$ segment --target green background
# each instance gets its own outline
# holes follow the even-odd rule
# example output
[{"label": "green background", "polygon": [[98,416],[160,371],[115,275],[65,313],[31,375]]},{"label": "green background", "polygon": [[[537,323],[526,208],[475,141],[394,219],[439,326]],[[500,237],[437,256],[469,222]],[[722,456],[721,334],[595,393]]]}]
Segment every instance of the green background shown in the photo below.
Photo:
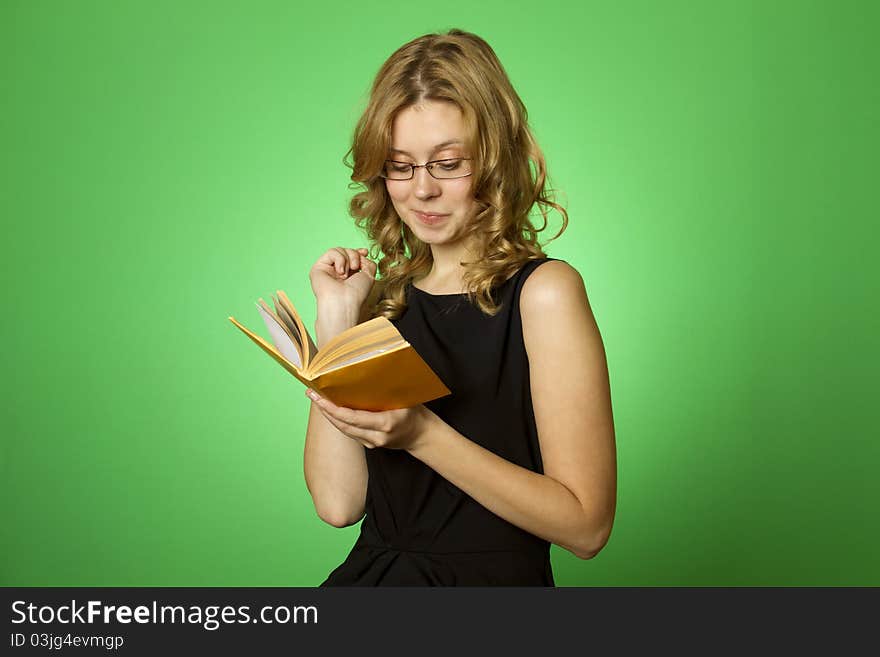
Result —
[{"label": "green background", "polygon": [[315,586],[347,555],[359,528],[334,529],[316,517],[301,472],[307,402],[301,386],[228,323],[228,314],[260,331],[255,299],[284,288],[312,326],[315,310],[306,272],[326,247],[365,245],[347,214],[349,171],[341,162],[374,74],[396,47],[424,33],[458,26],[483,36],[495,49],[523,100],[572,223],[547,252],[576,266],[585,280],[608,355],[619,454],[619,504],[612,539],[595,560],[583,561],[554,545],[552,559],[558,585],[880,585],[878,484],[876,254],[877,90],[876,19],[872,3],[762,2],[459,2],[386,4],[363,2],[0,2],[3,264],[2,584],[28,586]]}]

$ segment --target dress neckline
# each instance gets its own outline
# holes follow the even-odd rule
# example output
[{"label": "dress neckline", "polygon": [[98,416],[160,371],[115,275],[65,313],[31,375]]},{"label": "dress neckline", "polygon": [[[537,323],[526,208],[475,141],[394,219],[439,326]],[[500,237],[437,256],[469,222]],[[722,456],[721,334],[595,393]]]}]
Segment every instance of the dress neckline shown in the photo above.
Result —
[{"label": "dress neckline", "polygon": [[411,288],[415,290],[424,295],[431,297],[445,297],[450,298],[455,297],[459,297],[467,295],[467,292],[449,293],[437,294],[428,292],[410,283]]},{"label": "dress neckline", "polygon": [[[414,283],[410,282],[408,286],[417,291],[418,293],[427,297],[439,299],[453,299],[466,297],[468,293],[466,292],[450,293],[436,294],[428,292],[416,286]],[[527,261],[522,267],[511,275],[508,279],[497,285],[495,289],[500,289],[508,284],[519,275],[530,261]]]}]

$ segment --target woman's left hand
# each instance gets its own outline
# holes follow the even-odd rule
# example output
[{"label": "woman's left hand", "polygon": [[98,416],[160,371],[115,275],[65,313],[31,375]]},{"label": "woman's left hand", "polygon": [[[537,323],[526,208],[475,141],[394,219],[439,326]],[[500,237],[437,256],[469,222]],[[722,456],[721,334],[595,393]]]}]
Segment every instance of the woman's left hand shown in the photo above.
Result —
[{"label": "woman's left hand", "polygon": [[308,389],[305,394],[313,401],[324,416],[330,422],[341,432],[369,449],[380,447],[392,449],[411,449],[425,434],[431,419],[436,416],[423,405],[388,411],[375,412],[339,407],[328,400],[319,396],[315,391]]}]

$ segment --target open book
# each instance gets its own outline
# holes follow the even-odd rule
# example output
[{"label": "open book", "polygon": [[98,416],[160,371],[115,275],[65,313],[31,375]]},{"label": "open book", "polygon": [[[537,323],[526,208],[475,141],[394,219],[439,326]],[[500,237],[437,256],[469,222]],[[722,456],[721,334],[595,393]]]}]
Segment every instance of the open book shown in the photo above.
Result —
[{"label": "open book", "polygon": [[359,324],[338,335],[318,350],[293,305],[282,290],[273,299],[274,310],[260,297],[257,306],[271,337],[271,345],[230,316],[229,320],[297,379],[337,405],[355,409],[376,411],[410,407],[450,394],[449,390],[387,318],[378,317]]}]

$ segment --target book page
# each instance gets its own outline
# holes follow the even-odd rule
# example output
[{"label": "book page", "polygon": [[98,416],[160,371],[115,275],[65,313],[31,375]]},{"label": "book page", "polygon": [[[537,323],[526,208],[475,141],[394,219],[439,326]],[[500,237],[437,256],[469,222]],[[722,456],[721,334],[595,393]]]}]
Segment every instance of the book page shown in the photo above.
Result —
[{"label": "book page", "polygon": [[304,367],[307,369],[311,367],[311,364],[317,355],[318,350],[313,340],[292,303],[287,296],[282,290],[277,290],[276,293],[280,302],[298,327],[300,336],[302,336],[303,347]]},{"label": "book page", "polygon": [[404,342],[397,342],[381,346],[352,357],[346,360],[334,361],[323,364],[320,374],[324,374],[331,371],[386,353],[395,349],[401,349],[410,345]]},{"label": "book page", "polygon": [[265,323],[274,344],[280,354],[298,368],[302,368],[302,359],[298,347],[276,318],[268,312],[259,304],[256,305]]},{"label": "book page", "polygon": [[305,343],[300,333],[296,323],[281,303],[274,297],[272,297],[276,315],[283,323],[288,330],[295,342],[300,348],[300,352],[303,353],[302,345]]},{"label": "book page", "polygon": [[311,387],[313,383],[302,372],[283,356],[279,353],[275,346],[271,344],[239,323],[234,317],[230,316],[228,319],[251,340],[275,361],[306,386]]},{"label": "book page", "polygon": [[408,344],[400,335],[386,336],[377,336],[378,339],[370,340],[365,337],[352,344],[350,349],[338,350],[331,356],[324,357],[320,361],[320,367],[314,374],[321,374],[349,363],[357,362],[381,353],[404,346]]},{"label": "book page", "polygon": [[267,314],[274,318],[281,328],[285,331],[296,346],[298,353],[303,354],[302,343],[295,329],[293,330],[285,323],[284,319],[271,309],[265,301],[261,297],[258,301],[258,303]]},{"label": "book page", "polygon": [[308,369],[310,373],[315,374],[323,370],[325,365],[342,357],[354,356],[361,352],[364,348],[379,342],[399,340],[403,341],[401,334],[386,317],[377,317],[346,330],[333,338],[324,346],[316,359],[310,364]]}]

